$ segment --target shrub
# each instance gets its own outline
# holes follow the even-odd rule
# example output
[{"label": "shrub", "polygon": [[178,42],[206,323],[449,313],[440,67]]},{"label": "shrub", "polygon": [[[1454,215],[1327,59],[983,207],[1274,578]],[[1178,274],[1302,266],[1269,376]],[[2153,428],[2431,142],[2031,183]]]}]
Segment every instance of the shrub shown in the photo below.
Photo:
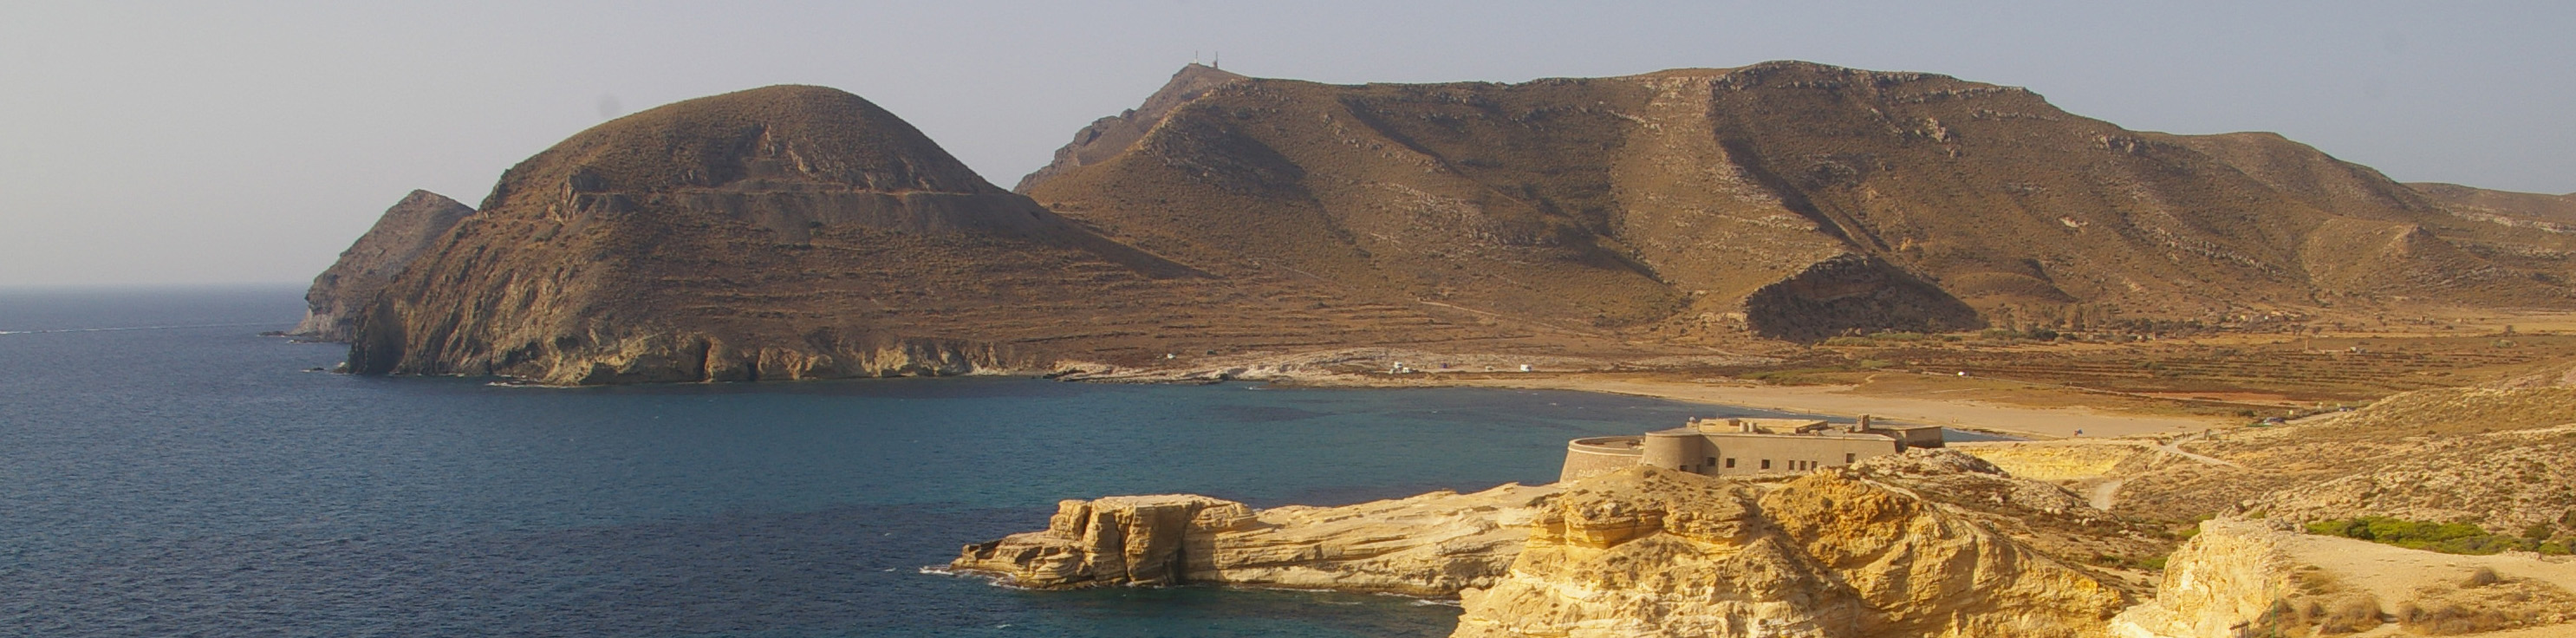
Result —
[{"label": "shrub", "polygon": [[2464,522],[2440,523],[2406,520],[2381,516],[2367,516],[2359,518],[2327,520],[2310,523],[2307,528],[2310,533],[2358,539],[2409,548],[2456,554],[2491,554],[2512,550],[2535,550],[2543,543],[2541,538],[2508,536],[2494,534],[2476,525]]}]

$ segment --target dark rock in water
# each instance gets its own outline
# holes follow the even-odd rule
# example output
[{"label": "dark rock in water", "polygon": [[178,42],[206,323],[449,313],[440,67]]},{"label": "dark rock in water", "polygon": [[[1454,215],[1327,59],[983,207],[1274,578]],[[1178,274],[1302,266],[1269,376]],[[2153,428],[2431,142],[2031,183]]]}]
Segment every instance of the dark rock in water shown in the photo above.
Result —
[{"label": "dark rock in water", "polygon": [[385,287],[395,275],[474,210],[470,207],[426,190],[415,190],[383,213],[374,226],[347,249],[333,265],[317,276],[306,294],[308,313],[294,329],[279,335],[311,341],[347,341],[359,308]]}]

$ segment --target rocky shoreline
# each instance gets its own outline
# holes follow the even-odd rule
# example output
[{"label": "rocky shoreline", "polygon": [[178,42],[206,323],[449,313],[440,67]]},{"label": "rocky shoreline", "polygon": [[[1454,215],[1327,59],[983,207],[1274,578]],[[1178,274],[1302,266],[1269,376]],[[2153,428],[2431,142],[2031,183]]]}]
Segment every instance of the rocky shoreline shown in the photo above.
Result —
[{"label": "rocky shoreline", "polygon": [[1044,589],[1118,585],[1215,584],[1458,597],[1465,612],[1456,636],[1556,635],[1561,636],[1962,635],[2085,636],[2133,600],[2119,579],[1992,531],[1979,514],[1923,495],[1930,490],[2057,493],[2050,510],[2018,513],[2098,525],[2079,499],[2052,486],[2009,478],[1988,464],[1955,452],[1921,451],[1837,470],[1751,480],[1717,478],[1639,467],[1559,486],[1508,485],[1473,494],[1440,493],[1334,508],[1285,507],[1254,511],[1238,503],[1185,494],[1063,502],[1047,529],[963,547],[951,570],[995,576],[1006,585]]},{"label": "rocky shoreline", "polygon": [[[2455,388],[2404,393],[2364,409],[2268,428],[2243,428],[2190,437],[1979,444],[1905,453],[1812,472],[1720,478],[1641,466],[1552,486],[1509,485],[1473,494],[1447,492],[1333,508],[1287,507],[1260,510],[1204,496],[1174,495],[1064,501],[1047,529],[965,546],[949,568],[1032,589],[1199,584],[1454,596],[1464,611],[1453,636],[1815,636],[2040,636],[2142,638],[2240,638],[2246,636],[2458,636],[2534,638],[2576,626],[2576,558],[2563,555],[2576,530],[2562,468],[2548,464],[2576,442],[2576,391],[2556,369],[2492,388]],[[2440,528],[2503,530],[2487,540],[2525,549],[2434,550],[2302,529],[2303,522],[2361,516]]]}]

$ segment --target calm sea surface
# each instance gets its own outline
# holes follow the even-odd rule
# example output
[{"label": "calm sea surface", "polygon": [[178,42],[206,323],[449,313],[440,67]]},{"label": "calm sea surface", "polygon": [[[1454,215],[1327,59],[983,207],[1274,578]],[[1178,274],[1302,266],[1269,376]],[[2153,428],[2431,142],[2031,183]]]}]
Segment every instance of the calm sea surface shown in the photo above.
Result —
[{"label": "calm sea surface", "polygon": [[1585,393],[1469,389],[1289,390],[1238,384],[1203,386],[1090,385],[1019,379],[949,379],[571,389],[499,388],[478,380],[357,377],[306,371],[338,363],[344,349],[255,336],[291,326],[301,313],[298,288],[238,287],[143,290],[0,290],[0,636],[1443,636],[1458,610],[1395,597],[1189,588],[1027,593],[919,571],[952,558],[960,545],[1042,527],[1056,499],[1190,491],[1265,505],[1349,503],[1430,491],[1552,481],[1565,439],[1673,426],[1688,416],[1767,414]]}]

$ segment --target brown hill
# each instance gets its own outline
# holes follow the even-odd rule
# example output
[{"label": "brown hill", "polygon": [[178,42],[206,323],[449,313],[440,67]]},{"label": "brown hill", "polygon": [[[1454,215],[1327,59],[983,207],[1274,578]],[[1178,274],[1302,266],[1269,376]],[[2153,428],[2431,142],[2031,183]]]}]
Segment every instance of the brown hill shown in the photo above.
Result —
[{"label": "brown hill", "polygon": [[384,212],[372,227],[339,256],[337,262],[317,276],[305,296],[309,311],[303,320],[285,335],[317,341],[347,341],[359,311],[417,256],[440,240],[458,221],[473,213],[473,209],[443,196],[423,190],[415,190]]},{"label": "brown hill", "polygon": [[481,207],[401,272],[356,322],[350,368],[365,373],[509,375],[559,384],[1043,371],[1073,363],[1286,368],[1280,355],[1401,345],[1406,352],[1628,359],[1774,347],[1751,337],[1808,341],[1861,330],[1943,331],[2066,318],[2232,320],[2275,313],[2372,312],[2411,306],[2570,307],[2576,237],[2527,211],[2487,214],[2490,196],[2413,188],[2269,133],[2187,136],[2134,132],[2062,112],[2028,91],[1938,76],[1783,63],[1529,83],[1336,86],[1185,68],[1140,108],[1092,123],[1015,194],[988,184],[900,119],[853,95],[820,87],[771,87],[676,103],[596,126],[510,169]]},{"label": "brown hill", "polygon": [[360,373],[505,375],[553,383],[739,380],[1046,370],[1061,358],[1136,364],[1172,352],[1434,341],[1494,335],[1499,331],[1447,325],[1417,309],[1346,302],[1328,293],[1252,294],[1243,286],[1260,278],[1215,279],[1198,270],[1110,241],[984,181],[903,121],[855,95],[820,87],[776,86],[681,102],[624,117],[574,136],[509,170],[478,212],[396,279],[359,322],[348,365]]},{"label": "brown hill", "polygon": [[2029,91],[1928,74],[1863,71],[1793,61],[1729,69],[1684,69],[1627,77],[1523,82],[1340,86],[1252,77],[1215,82],[1186,69],[1157,100],[1196,92],[1177,106],[1133,111],[1116,124],[1146,131],[1121,147],[1112,135],[1083,136],[1021,185],[1033,198],[1120,240],[1222,276],[1284,272],[1328,282],[1352,295],[1437,302],[1541,322],[1577,322],[1666,343],[1704,342],[1742,333],[1806,340],[1853,330],[1950,330],[2043,317],[2219,319],[2271,311],[2418,303],[2566,307],[2568,264],[2543,241],[2507,241],[2507,225],[2453,215],[2412,188],[2272,134],[2181,136],[2131,131],[2061,111]]}]

